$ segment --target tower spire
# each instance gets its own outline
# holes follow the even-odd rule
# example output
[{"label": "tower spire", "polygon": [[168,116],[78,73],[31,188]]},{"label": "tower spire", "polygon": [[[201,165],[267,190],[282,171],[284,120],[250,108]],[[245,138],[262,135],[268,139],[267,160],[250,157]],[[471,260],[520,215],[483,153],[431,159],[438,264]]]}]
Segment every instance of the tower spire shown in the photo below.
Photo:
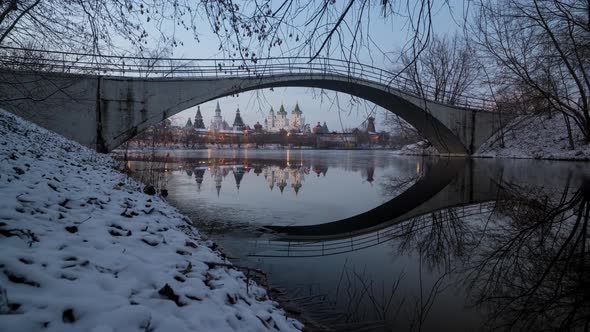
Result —
[{"label": "tower spire", "polygon": [[237,130],[240,131],[244,129],[245,125],[241,117],[240,113],[239,106],[238,106],[235,117],[233,125],[233,130]]},{"label": "tower spire", "polygon": [[198,107],[197,112],[195,116],[195,120],[193,124],[194,127],[198,129],[205,129],[205,127],[202,115],[200,109],[200,105],[196,106]]}]

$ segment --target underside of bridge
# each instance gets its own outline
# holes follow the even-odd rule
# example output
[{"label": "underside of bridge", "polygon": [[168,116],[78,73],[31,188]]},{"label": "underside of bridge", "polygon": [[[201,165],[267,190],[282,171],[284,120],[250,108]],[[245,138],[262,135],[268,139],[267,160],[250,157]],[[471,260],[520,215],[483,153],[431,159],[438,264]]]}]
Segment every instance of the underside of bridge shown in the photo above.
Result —
[{"label": "underside of bridge", "polygon": [[218,98],[252,90],[276,87],[311,87],[346,93],[372,102],[398,115],[412,125],[442,153],[461,155],[471,154],[500,127],[495,113],[462,108],[426,101],[411,94],[389,88],[384,85],[339,74],[288,74],[253,77],[187,78],[144,78],[108,77],[53,73],[0,71],[0,107],[16,114],[39,125],[101,152],[109,152],[152,125],[189,108]]}]

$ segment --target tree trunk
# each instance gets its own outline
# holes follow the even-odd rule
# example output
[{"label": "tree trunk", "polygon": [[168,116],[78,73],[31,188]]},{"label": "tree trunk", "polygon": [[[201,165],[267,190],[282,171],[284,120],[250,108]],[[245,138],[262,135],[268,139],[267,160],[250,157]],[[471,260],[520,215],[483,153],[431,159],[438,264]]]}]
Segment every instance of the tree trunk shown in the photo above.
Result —
[{"label": "tree trunk", "polygon": [[570,122],[569,118],[567,117],[565,113],[563,113],[564,121],[565,121],[568,135],[568,139],[570,147],[570,150],[574,150],[575,148]]}]

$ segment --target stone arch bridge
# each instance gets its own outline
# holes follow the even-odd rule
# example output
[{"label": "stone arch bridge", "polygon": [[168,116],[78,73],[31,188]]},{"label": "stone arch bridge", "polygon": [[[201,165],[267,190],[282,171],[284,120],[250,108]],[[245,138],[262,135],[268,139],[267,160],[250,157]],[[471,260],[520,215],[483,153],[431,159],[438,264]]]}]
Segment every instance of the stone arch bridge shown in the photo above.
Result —
[{"label": "stone arch bridge", "polygon": [[500,127],[499,115],[491,111],[493,104],[485,100],[459,95],[452,104],[436,103],[433,90],[424,86],[419,91],[399,75],[368,65],[324,58],[276,58],[260,59],[247,65],[226,59],[150,59],[135,57],[121,57],[36,51],[43,55],[32,60],[15,52],[0,59],[0,107],[16,114],[39,125],[101,152],[109,152],[137,134],[168,117],[204,102],[252,90],[279,87],[305,87],[326,89],[349,94],[372,102],[398,115],[412,125],[442,153],[454,155],[470,155]]}]

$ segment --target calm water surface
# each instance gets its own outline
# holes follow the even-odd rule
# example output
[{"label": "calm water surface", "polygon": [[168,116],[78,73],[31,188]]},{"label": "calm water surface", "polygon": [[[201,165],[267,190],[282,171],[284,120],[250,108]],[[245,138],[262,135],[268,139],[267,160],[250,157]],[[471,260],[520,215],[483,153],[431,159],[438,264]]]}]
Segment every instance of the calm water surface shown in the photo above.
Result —
[{"label": "calm water surface", "polygon": [[590,261],[586,255],[590,247],[588,220],[590,209],[590,168],[588,163],[483,159],[469,160],[395,156],[386,151],[332,151],[292,150],[264,151],[244,149],[131,153],[129,165],[143,181],[156,183],[169,189],[168,201],[191,218],[204,233],[225,248],[235,263],[259,268],[267,273],[272,285],[284,289],[291,299],[301,304],[309,316],[332,329],[345,331],[442,330],[468,331],[500,328],[522,330],[585,329],[590,319]]}]

